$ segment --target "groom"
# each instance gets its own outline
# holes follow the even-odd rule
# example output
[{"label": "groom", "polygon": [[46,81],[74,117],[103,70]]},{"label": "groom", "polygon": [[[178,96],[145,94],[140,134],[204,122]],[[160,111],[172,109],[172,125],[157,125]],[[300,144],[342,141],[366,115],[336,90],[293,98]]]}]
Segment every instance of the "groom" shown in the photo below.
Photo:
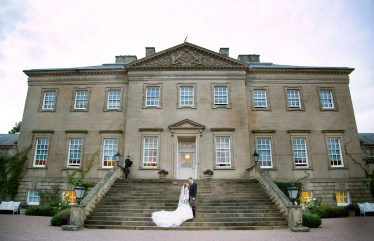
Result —
[{"label": "groom", "polygon": [[190,205],[192,208],[193,213],[193,217],[195,217],[196,203],[197,188],[197,184],[194,181],[192,177],[189,177],[188,181],[190,185],[189,190],[189,199]]}]

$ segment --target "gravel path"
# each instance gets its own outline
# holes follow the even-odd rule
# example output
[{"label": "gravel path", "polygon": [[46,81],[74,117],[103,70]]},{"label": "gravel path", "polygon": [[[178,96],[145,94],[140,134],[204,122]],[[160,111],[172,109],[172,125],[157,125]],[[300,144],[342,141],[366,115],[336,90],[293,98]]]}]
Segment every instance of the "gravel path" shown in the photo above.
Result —
[{"label": "gravel path", "polygon": [[118,240],[141,241],[149,240],[152,241],[174,241],[181,240],[185,241],[193,239],[199,241],[225,241],[254,240],[258,241],[265,240],[278,240],[291,241],[295,240],[310,241],[339,241],[343,240],[362,241],[374,240],[374,216],[366,217],[356,217],[329,219],[324,219],[320,228],[314,229],[306,233],[295,233],[288,230],[269,230],[247,231],[185,231],[171,230],[173,231],[118,230],[83,229],[78,231],[64,231],[59,227],[50,226],[50,217],[39,217],[22,215],[0,214],[0,241],[64,241],[68,240],[89,241],[103,240],[114,241]]}]

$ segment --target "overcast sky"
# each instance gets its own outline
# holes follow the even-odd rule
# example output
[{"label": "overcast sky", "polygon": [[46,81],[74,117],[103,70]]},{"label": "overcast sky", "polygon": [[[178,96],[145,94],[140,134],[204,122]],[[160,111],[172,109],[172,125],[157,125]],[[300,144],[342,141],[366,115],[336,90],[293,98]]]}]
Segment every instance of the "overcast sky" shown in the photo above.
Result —
[{"label": "overcast sky", "polygon": [[21,121],[27,92],[27,77],[22,71],[26,69],[76,67],[99,65],[106,63],[113,63],[116,55],[137,55],[139,59],[145,56],[145,47],[155,47],[157,52],[182,43],[187,35],[189,42],[217,52],[220,47],[230,47],[230,57],[236,58],[240,54],[261,54],[261,61],[282,64],[317,66],[351,67],[356,69],[350,76],[350,88],[359,132],[374,132],[374,1],[368,0],[324,0],[296,1],[266,0],[262,1],[246,0],[133,0],[108,0],[102,1],[60,0],[0,0],[0,133],[6,133],[14,126],[15,122]]}]

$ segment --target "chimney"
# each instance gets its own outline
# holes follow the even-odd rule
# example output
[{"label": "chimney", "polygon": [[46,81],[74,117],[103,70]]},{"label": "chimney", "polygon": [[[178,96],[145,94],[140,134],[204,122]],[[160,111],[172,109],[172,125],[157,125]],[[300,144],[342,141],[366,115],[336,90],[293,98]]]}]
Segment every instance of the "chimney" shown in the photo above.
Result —
[{"label": "chimney", "polygon": [[152,55],[156,53],[155,48],[153,47],[146,47],[146,57]]},{"label": "chimney", "polygon": [[229,48],[220,48],[219,53],[225,56],[229,57]]},{"label": "chimney", "polygon": [[115,63],[126,64],[133,62],[137,60],[137,56],[133,55],[119,55],[121,56],[116,56],[115,55],[116,59]]},{"label": "chimney", "polygon": [[252,54],[248,54],[250,55],[240,55],[238,56],[238,60],[240,60],[240,61],[249,63],[252,62],[260,62],[260,55]]}]

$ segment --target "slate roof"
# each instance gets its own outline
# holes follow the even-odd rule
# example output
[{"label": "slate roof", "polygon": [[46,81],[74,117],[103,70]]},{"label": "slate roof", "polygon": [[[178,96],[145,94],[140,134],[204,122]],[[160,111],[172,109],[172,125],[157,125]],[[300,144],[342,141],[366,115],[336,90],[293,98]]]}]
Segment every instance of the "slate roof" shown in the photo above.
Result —
[{"label": "slate roof", "polygon": [[359,138],[362,143],[366,145],[374,145],[374,133],[358,133]]},{"label": "slate roof", "polygon": [[0,134],[0,146],[13,146],[15,142],[18,142],[19,134]]}]

